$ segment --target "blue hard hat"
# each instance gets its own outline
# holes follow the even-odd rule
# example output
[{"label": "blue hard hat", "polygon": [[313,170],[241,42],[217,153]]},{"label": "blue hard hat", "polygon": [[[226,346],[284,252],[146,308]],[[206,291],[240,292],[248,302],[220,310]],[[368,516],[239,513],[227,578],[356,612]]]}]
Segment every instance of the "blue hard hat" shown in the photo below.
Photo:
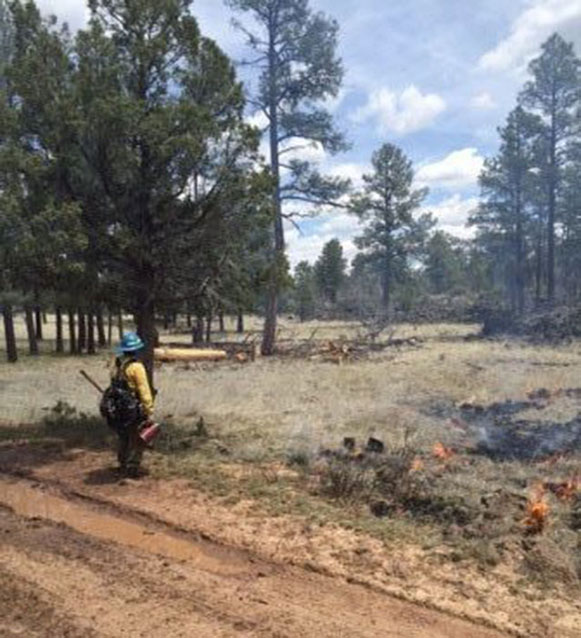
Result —
[{"label": "blue hard hat", "polygon": [[116,353],[132,352],[136,352],[143,349],[145,345],[141,338],[134,332],[125,333],[121,342],[116,349]]}]

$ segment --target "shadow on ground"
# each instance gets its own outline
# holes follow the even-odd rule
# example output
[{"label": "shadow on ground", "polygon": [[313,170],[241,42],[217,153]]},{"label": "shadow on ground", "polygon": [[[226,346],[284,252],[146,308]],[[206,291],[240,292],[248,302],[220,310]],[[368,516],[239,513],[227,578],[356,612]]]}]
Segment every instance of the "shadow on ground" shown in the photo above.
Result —
[{"label": "shadow on ground", "polygon": [[[96,452],[116,450],[117,444],[117,434],[107,426],[102,418],[75,412],[62,404],[59,409],[53,409],[41,422],[32,424],[19,424],[0,422],[0,472],[25,476],[31,473],[33,469],[56,462],[72,459],[75,451],[82,450]],[[162,428],[162,433],[156,443],[156,451],[164,455],[190,454],[204,444],[208,437],[205,426],[200,427],[200,423],[190,429],[171,423],[165,423]],[[114,468],[104,468],[88,473],[85,483],[93,485],[101,485],[115,482],[119,480]]]}]

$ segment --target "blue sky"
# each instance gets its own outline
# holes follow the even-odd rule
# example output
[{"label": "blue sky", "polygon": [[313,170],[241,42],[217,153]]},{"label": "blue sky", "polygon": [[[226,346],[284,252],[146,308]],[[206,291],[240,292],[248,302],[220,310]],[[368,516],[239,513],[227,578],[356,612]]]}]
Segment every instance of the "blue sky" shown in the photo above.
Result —
[{"label": "blue sky", "polygon": [[[340,97],[328,105],[352,146],[352,150],[332,158],[318,148],[307,149],[308,156],[320,162],[322,170],[351,178],[356,184],[367,169],[372,152],[387,141],[399,145],[415,164],[417,184],[431,188],[424,207],[437,217],[442,228],[459,236],[467,236],[466,220],[478,197],[477,178],[484,158],[496,152],[498,141],[496,130],[515,103],[516,95],[526,79],[526,67],[544,40],[556,30],[573,43],[581,55],[581,0],[329,0],[311,0],[311,7],[336,18],[340,25],[339,55],[343,58],[346,74]],[[292,264],[302,259],[315,260],[325,242],[338,236],[349,258],[355,254],[353,239],[358,233],[358,223],[352,216],[332,211],[301,224],[301,233],[289,226],[286,233]],[[243,35],[231,27],[232,12],[219,0],[196,0],[192,7],[204,34],[215,39],[228,54],[239,60],[245,56]],[[36,0],[43,10],[69,22],[73,29],[83,25],[86,15],[82,0]]]}]

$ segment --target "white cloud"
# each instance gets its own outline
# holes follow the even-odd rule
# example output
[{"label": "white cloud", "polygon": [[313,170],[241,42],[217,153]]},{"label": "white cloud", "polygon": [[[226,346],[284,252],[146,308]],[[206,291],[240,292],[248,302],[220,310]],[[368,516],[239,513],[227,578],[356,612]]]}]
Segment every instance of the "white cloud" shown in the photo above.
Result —
[{"label": "white cloud", "polygon": [[466,148],[452,152],[441,160],[420,166],[416,174],[416,180],[419,185],[424,186],[448,188],[464,188],[475,186],[484,163],[484,159],[475,148]]},{"label": "white cloud", "polygon": [[[281,146],[280,164],[280,172],[282,177],[288,175],[289,171],[288,166],[291,161],[296,160],[310,162],[316,165],[323,163],[327,159],[328,154],[320,143],[307,140],[303,138],[293,138]],[[260,146],[260,151],[267,161],[270,161],[270,145],[266,136],[263,136]]]},{"label": "white cloud", "polygon": [[475,210],[478,205],[479,201],[477,197],[464,198],[458,193],[438,204],[424,207],[422,212],[430,212],[437,220],[439,228],[459,237],[465,237],[472,236],[475,231],[471,228],[465,228],[470,214]]},{"label": "white cloud", "polygon": [[245,121],[250,125],[259,128],[261,131],[267,128],[269,124],[269,120],[266,114],[262,110],[258,110],[253,114],[245,118]]},{"label": "white cloud", "polygon": [[347,96],[348,94],[348,90],[344,88],[341,88],[338,93],[336,97],[330,98],[325,102],[324,106],[330,113],[335,114],[338,110]]},{"label": "white cloud", "polygon": [[315,164],[322,162],[327,158],[327,153],[321,144],[300,138],[294,138],[282,147],[291,149],[289,152],[282,155],[282,161],[286,162],[292,159],[297,159],[303,161],[313,162]]},{"label": "white cloud", "polygon": [[443,98],[436,94],[423,94],[414,85],[410,85],[399,94],[384,88],[372,92],[366,105],[360,108],[353,114],[352,119],[356,122],[361,123],[373,118],[377,119],[379,128],[383,132],[393,132],[403,135],[423,129],[431,125],[436,118],[446,109],[446,104]]},{"label": "white cloud", "polygon": [[[320,255],[324,245],[332,239],[339,239],[343,247],[345,258],[350,262],[358,252],[353,239],[361,234],[361,227],[356,216],[343,212],[336,212],[322,215],[318,218],[305,234],[301,234],[294,226],[287,222],[285,226],[286,240],[291,267],[294,269],[299,262],[305,260],[313,264]],[[477,206],[479,201],[477,197],[464,198],[457,193],[433,206],[425,206],[421,209],[421,213],[430,212],[437,219],[437,228],[445,231],[457,237],[465,239],[472,238],[476,229],[466,226],[470,214]]]},{"label": "white cloud", "polygon": [[301,261],[305,260],[313,264],[321,254],[324,244],[333,239],[339,239],[343,247],[344,257],[350,262],[357,252],[354,239],[360,232],[359,222],[356,216],[341,212],[323,214],[318,218],[314,226],[308,234],[302,234],[293,226],[287,223],[286,232],[286,238],[290,262],[293,269]]},{"label": "white cloud", "polygon": [[565,37],[574,39],[580,43],[581,23],[581,0],[530,0],[528,7],[516,20],[513,24],[509,36],[497,44],[495,48],[485,53],[479,60],[479,69],[487,71],[504,71],[510,69],[522,69],[538,52],[539,47],[553,32],[558,31]]},{"label": "white cloud", "polygon": [[37,0],[37,4],[41,11],[45,15],[56,15],[60,22],[67,22],[72,31],[74,31],[85,26],[87,20],[90,14],[87,8],[87,3],[83,0]]},{"label": "white cloud", "polygon": [[483,111],[496,109],[497,105],[489,92],[484,91],[476,95],[471,99],[470,104],[471,107],[477,110],[483,110]]},{"label": "white cloud", "polygon": [[352,163],[346,162],[348,163],[343,163],[332,166],[325,172],[332,177],[337,177],[351,180],[353,186],[357,187],[361,186],[363,181],[362,179],[363,175],[370,172],[370,166],[364,164]]}]

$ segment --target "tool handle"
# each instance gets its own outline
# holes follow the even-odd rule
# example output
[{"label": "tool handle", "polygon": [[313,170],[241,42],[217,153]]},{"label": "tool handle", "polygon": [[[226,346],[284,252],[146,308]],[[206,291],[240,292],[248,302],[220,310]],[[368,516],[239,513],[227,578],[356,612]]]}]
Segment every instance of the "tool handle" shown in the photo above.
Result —
[{"label": "tool handle", "polygon": [[94,387],[102,394],[104,393],[104,390],[100,387],[98,383],[92,379],[86,371],[82,370],[80,370],[80,374]]}]

